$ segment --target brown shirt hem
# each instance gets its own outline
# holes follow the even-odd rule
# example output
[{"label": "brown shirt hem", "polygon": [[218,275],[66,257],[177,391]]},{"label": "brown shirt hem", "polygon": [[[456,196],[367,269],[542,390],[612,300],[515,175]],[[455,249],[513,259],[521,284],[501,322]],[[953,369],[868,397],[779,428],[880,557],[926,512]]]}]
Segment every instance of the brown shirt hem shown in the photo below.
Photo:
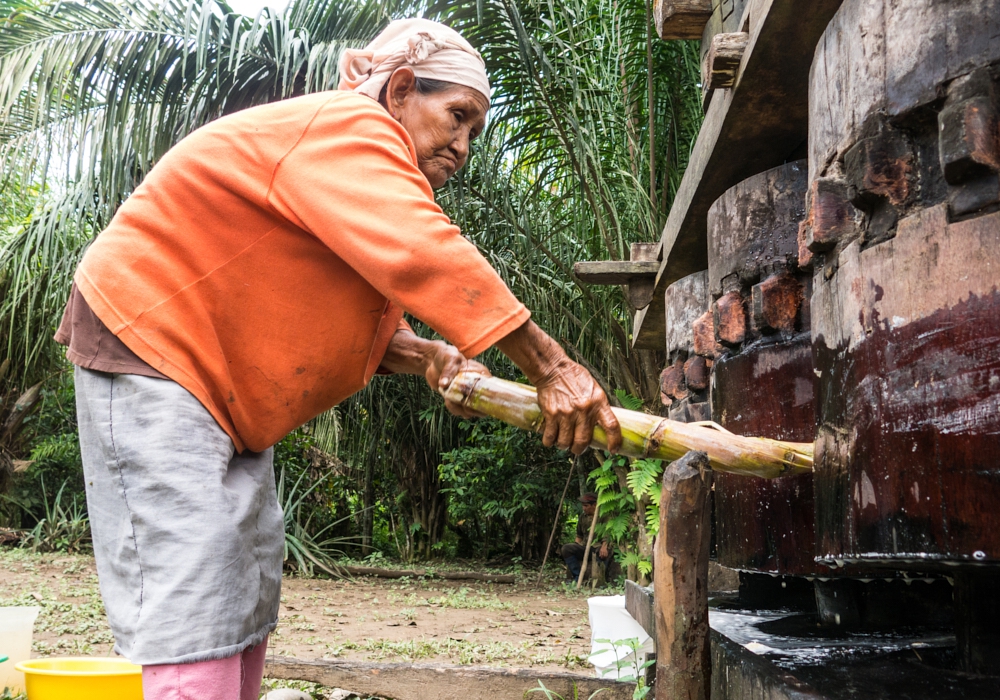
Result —
[{"label": "brown shirt hem", "polygon": [[111,332],[92,310],[74,282],[59,328],[54,337],[57,343],[67,346],[66,357],[72,364],[91,370],[117,374],[131,374],[163,379],[169,379],[137,356],[127,345]]}]

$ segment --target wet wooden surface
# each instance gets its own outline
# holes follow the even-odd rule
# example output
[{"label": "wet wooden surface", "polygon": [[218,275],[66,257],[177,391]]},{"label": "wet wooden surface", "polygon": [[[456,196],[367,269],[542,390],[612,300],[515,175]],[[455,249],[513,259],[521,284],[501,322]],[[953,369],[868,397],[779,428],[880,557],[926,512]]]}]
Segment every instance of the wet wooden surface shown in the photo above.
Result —
[{"label": "wet wooden surface", "polygon": [[839,254],[836,267],[817,270],[812,305],[814,355],[820,378],[820,428],[816,459],[816,498],[819,553],[829,560],[863,561],[921,568],[947,562],[1000,563],[1000,365],[1000,213],[948,224],[946,204],[904,218],[894,239],[864,250],[856,240]]},{"label": "wet wooden surface", "polygon": [[[785,574],[812,574],[827,568],[815,564],[813,477],[809,474],[766,480],[727,474],[717,474],[715,479],[716,529],[719,563],[725,566],[750,571]],[[807,333],[792,341],[760,348],[753,352],[720,358],[715,364],[712,397],[713,419],[728,430],[739,434],[807,442],[814,438],[816,429],[815,386],[810,339]]]},{"label": "wet wooden surface", "polygon": [[810,78],[809,211],[801,240],[814,255],[812,304],[813,359],[818,370],[820,427],[816,457],[817,552],[829,562],[859,562],[914,569],[1000,562],[1000,256],[1000,176],[1000,0],[912,0],[845,0],[817,47]]},{"label": "wet wooden surface", "polygon": [[[798,227],[805,216],[806,162],[795,161],[755,175],[727,190],[712,206],[708,215],[709,289],[716,301],[713,306],[716,339],[727,349],[714,360],[711,399],[714,420],[734,433],[811,443],[816,431],[815,386],[807,306],[804,302],[809,276],[798,270]],[[815,574],[820,567],[815,562],[812,474],[767,481],[721,474],[716,477],[716,534],[720,564],[747,571],[787,574]]]}]

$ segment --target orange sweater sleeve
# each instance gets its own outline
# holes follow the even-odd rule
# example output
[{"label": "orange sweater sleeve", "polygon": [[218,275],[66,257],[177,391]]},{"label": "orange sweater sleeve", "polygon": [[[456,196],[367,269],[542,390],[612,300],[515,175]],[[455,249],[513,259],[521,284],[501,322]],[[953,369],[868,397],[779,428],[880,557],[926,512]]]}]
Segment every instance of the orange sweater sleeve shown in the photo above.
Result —
[{"label": "orange sweater sleeve", "polygon": [[467,241],[435,202],[430,185],[418,168],[410,136],[373,99],[347,93],[338,93],[319,110],[306,130],[275,169],[268,195],[268,203],[283,215],[318,238],[388,299],[435,330],[468,357],[476,356],[525,322],[530,315],[471,242]]}]

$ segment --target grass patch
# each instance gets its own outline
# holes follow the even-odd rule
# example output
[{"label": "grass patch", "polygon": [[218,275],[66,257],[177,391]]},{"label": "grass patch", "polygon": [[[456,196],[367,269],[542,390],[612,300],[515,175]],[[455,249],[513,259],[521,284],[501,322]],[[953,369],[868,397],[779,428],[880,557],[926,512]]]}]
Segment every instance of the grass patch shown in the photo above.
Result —
[{"label": "grass patch", "polygon": [[[58,655],[88,655],[109,653],[114,640],[108,625],[95,574],[90,574],[82,580],[66,579],[37,584],[26,590],[22,588],[15,589],[15,583],[0,581],[0,595],[8,606],[36,606],[41,608],[35,623],[35,632],[50,632],[64,638],[54,642],[34,641],[32,650],[40,656]],[[36,573],[42,564],[61,566],[65,573],[78,574],[86,568],[89,557],[60,554],[38,554],[16,549],[0,549],[0,567],[10,571]],[[74,603],[59,599],[74,598]]]},{"label": "grass patch", "polygon": [[387,597],[390,603],[403,603],[416,607],[436,607],[460,609],[476,609],[509,610],[515,609],[511,603],[500,600],[496,594],[485,594],[477,593],[468,588],[463,587],[455,591],[447,592],[439,596],[425,598],[412,592],[405,596],[398,594],[390,593]]},{"label": "grass patch", "polygon": [[327,646],[327,655],[337,657],[348,651],[362,651],[367,653],[367,659],[373,661],[387,660],[414,662],[442,657],[462,665],[497,665],[501,664],[538,665],[560,664],[568,668],[589,667],[587,658],[570,653],[561,654],[554,650],[543,647],[539,641],[530,640],[516,644],[504,641],[488,642],[477,642],[451,638],[444,640],[429,639],[396,641],[381,639],[366,639],[362,641],[349,641]]}]

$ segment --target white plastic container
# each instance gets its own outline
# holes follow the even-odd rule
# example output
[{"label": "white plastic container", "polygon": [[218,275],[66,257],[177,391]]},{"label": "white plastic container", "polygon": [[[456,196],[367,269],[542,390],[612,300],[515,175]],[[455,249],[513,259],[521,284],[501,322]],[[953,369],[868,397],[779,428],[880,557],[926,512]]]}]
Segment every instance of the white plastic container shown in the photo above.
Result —
[{"label": "white plastic container", "polygon": [[[646,662],[647,655],[655,651],[655,642],[625,609],[625,596],[602,596],[588,598],[589,620],[592,633],[592,645],[590,659],[599,677],[614,679],[631,676],[643,675],[642,665]],[[626,640],[633,640],[638,648],[635,653],[625,644]]]},{"label": "white plastic container", "polygon": [[8,660],[0,664],[0,695],[5,687],[10,688],[13,695],[24,691],[24,675],[15,669],[16,664],[30,659],[34,623],[41,607],[0,607],[0,657],[9,656]]}]

